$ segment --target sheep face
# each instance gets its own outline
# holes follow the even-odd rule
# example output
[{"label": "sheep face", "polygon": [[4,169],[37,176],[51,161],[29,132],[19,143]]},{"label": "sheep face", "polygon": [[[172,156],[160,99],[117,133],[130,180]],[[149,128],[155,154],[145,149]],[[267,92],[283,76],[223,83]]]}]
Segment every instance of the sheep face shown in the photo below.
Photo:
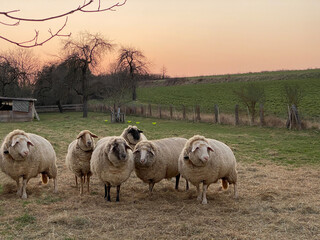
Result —
[{"label": "sheep face", "polygon": [[152,166],[155,160],[154,155],[155,157],[155,153],[153,149],[149,146],[141,146],[134,151],[134,158],[135,166],[138,167],[148,167]]},{"label": "sheep face", "polygon": [[129,148],[131,150],[130,146],[128,146],[128,145],[124,139],[116,139],[110,143],[110,147],[108,151],[106,153],[111,163],[116,166],[120,165],[123,163],[127,162],[129,157],[128,152]]},{"label": "sheep face", "polygon": [[133,127],[129,129],[127,135],[127,139],[128,139],[130,143],[134,144],[138,143],[138,142],[140,139],[141,134],[139,134],[144,132],[135,127]]},{"label": "sheep face", "polygon": [[187,159],[189,159],[192,163],[193,165],[198,166],[205,166],[207,163],[210,157],[210,151],[214,152],[213,151],[213,150],[206,142],[202,141],[197,141],[193,143],[190,150],[191,150],[188,155],[189,156],[184,158]]},{"label": "sheep face", "polygon": [[29,155],[30,151],[30,146],[34,146],[34,145],[28,137],[24,135],[14,135],[12,139],[10,145],[8,149],[9,154],[13,157],[13,159],[22,161],[23,160]]},{"label": "sheep face", "polygon": [[94,146],[94,139],[92,138],[97,138],[97,136],[89,131],[81,131],[77,137],[78,141],[78,146],[79,144],[80,148],[86,151],[93,150]]}]

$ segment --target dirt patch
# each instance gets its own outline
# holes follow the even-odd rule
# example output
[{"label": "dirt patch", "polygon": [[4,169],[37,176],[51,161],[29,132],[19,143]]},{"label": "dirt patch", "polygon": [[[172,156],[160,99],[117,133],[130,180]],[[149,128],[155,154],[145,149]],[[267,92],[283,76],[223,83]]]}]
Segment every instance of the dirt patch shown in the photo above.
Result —
[{"label": "dirt patch", "polygon": [[74,186],[74,176],[70,174],[64,165],[63,160],[59,159],[59,193],[54,195],[51,181],[48,185],[39,185],[39,179],[34,179],[29,182],[27,190],[30,197],[26,200],[19,199],[15,194],[15,183],[0,172],[1,189],[0,200],[0,239],[174,239],[320,239],[320,187],[319,168],[315,169],[310,167],[300,168],[292,168],[268,164],[256,164],[240,163],[238,167],[239,177],[239,200],[233,200],[233,186],[226,191],[218,192],[219,184],[214,184],[209,187],[208,194],[208,205],[202,205],[197,202],[195,187],[191,186],[190,191],[185,191],[185,181],[181,180],[179,192],[174,190],[174,180],[165,180],[155,185],[153,196],[148,197],[148,186],[140,181],[134,174],[121,187],[121,199],[120,203],[115,203],[116,189],[111,189],[111,195],[113,202],[109,203],[104,200],[104,188],[94,176],[91,183],[92,193],[79,196],[78,190]]}]

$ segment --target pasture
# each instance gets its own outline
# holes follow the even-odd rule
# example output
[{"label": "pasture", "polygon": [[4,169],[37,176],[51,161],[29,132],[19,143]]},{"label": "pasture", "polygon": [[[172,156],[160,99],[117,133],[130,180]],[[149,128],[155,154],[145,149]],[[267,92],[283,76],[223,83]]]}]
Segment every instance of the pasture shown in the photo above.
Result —
[{"label": "pasture", "polygon": [[218,192],[219,183],[210,185],[207,196],[208,204],[203,206],[196,201],[196,190],[193,185],[187,193],[184,189],[185,181],[181,180],[179,192],[174,189],[174,180],[164,180],[155,185],[153,196],[148,197],[148,186],[140,181],[134,174],[121,187],[120,203],[115,202],[116,190],[111,188],[112,203],[104,201],[104,187],[94,175],[91,179],[91,195],[85,191],[83,196],[79,196],[79,191],[75,188],[74,175],[69,172],[64,163],[68,145],[82,129],[88,129],[100,137],[115,135],[119,135],[128,124],[111,124],[109,115],[90,112],[88,119],[83,119],[81,113],[47,114],[40,114],[41,121],[36,121],[29,123],[0,123],[0,135],[2,140],[7,133],[17,128],[43,136],[51,142],[57,154],[58,176],[58,193],[54,195],[52,182],[46,185],[39,185],[39,178],[32,179],[27,186],[28,200],[21,200],[16,195],[16,183],[0,172],[0,239],[213,239],[320,239],[320,180],[319,176],[320,164],[320,130],[290,131],[284,129],[241,126],[236,127],[232,126],[131,117],[127,117],[131,124],[140,127],[149,139],[179,136],[188,138],[197,134],[223,141],[231,147],[238,161],[239,185],[239,199],[233,200],[233,187],[226,191]]},{"label": "pasture", "polygon": [[[221,113],[233,113],[235,105],[239,104],[243,111],[246,111],[245,107],[238,99],[233,92],[251,82],[263,87],[265,91],[266,98],[265,105],[265,114],[272,115],[283,118],[287,117],[287,107],[284,96],[284,85],[296,85],[300,87],[304,96],[299,107],[300,114],[305,118],[310,119],[319,119],[320,115],[319,110],[320,95],[318,94],[320,90],[320,69],[313,70],[291,71],[286,71],[259,73],[251,73],[230,75],[197,77],[177,80],[177,85],[171,85],[167,86],[157,85],[156,81],[146,87],[141,84],[137,91],[138,100],[143,103],[147,103],[179,106],[183,104],[189,107],[200,105],[203,112],[213,112],[213,108],[214,104],[218,104],[220,108]],[[167,83],[176,81],[168,79]]]}]

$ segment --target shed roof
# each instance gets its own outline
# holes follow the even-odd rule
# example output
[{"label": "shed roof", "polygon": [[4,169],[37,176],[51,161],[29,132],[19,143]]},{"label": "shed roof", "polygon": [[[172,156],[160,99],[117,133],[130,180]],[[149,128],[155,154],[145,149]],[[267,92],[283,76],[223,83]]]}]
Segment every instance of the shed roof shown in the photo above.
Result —
[{"label": "shed roof", "polygon": [[33,102],[37,101],[37,99],[29,98],[19,98],[5,97],[0,96],[0,100],[7,100],[11,101],[9,100],[20,101],[33,101]]}]

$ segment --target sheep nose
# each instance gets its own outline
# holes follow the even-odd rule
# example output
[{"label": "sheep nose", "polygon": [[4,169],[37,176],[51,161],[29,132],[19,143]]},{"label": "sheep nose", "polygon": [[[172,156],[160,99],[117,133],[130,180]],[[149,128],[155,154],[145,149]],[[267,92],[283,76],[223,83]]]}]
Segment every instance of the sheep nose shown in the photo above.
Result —
[{"label": "sheep nose", "polygon": [[140,159],[140,163],[143,164],[145,163],[145,159]]},{"label": "sheep nose", "polygon": [[125,159],[127,155],[125,154],[121,154],[121,158],[124,159]]},{"label": "sheep nose", "polygon": [[90,141],[88,141],[87,144],[89,147],[91,146],[92,142]]},{"label": "sheep nose", "polygon": [[207,156],[205,156],[204,159],[206,161],[208,161],[209,157]]},{"label": "sheep nose", "polygon": [[26,156],[27,156],[29,152],[27,151],[23,151],[23,155]]}]

